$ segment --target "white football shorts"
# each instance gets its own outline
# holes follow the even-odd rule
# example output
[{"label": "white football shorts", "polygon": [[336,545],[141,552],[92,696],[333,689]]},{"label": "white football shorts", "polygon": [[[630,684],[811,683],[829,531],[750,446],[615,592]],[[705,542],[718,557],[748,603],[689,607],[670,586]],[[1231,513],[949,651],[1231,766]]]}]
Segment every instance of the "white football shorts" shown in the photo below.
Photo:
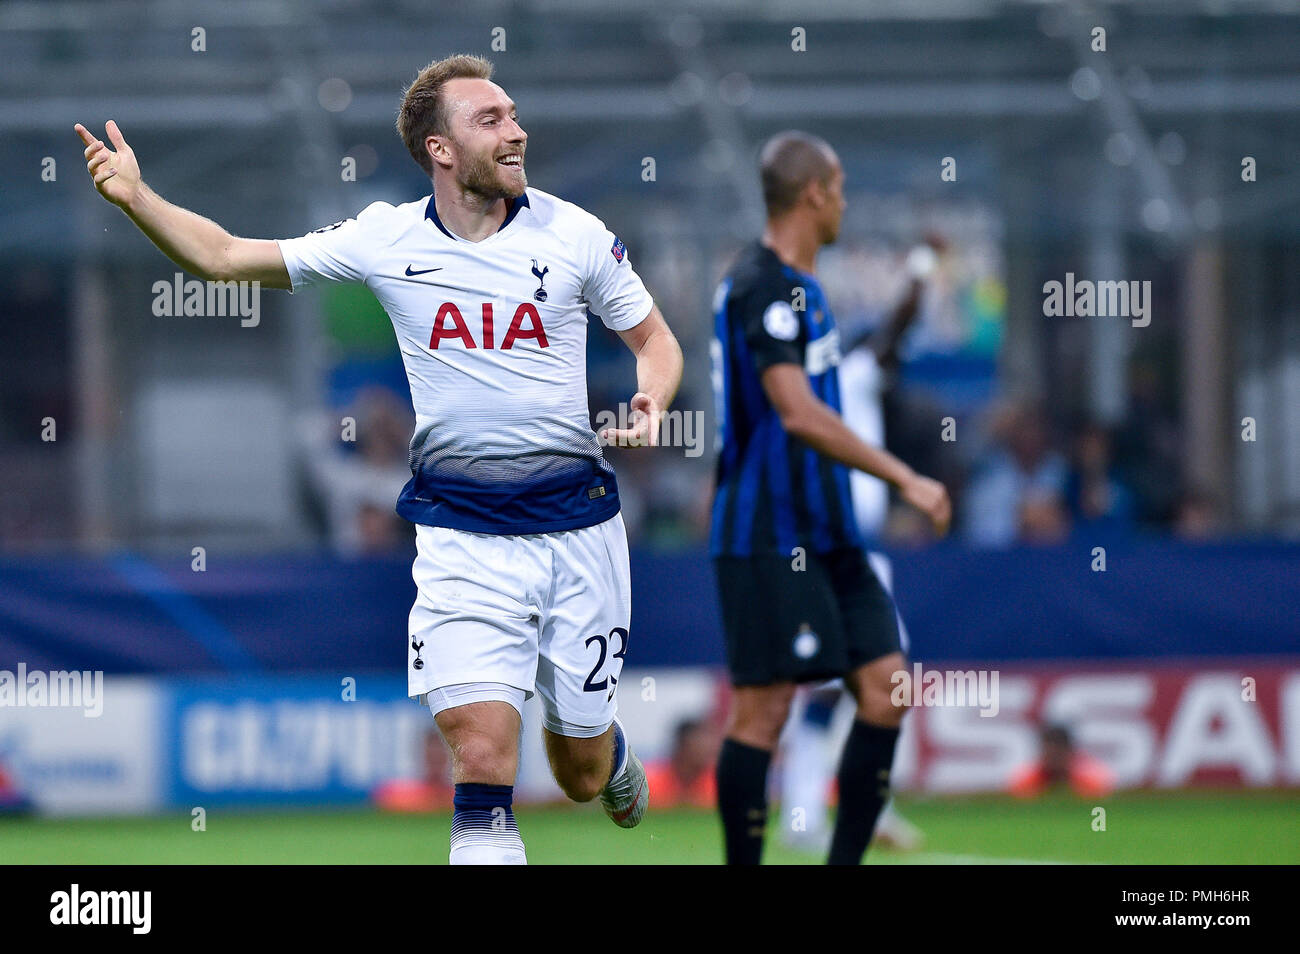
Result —
[{"label": "white football shorts", "polygon": [[616,689],[627,647],[630,618],[630,570],[625,528],[620,514],[599,524],[574,530],[522,535],[485,534],[417,524],[417,553],[412,572],[418,591],[408,624],[408,693],[436,710],[486,697],[519,704],[505,692],[477,696],[470,687],[480,683],[512,687],[527,697],[540,693],[545,728],[568,737],[593,737],[604,733],[616,714]]}]

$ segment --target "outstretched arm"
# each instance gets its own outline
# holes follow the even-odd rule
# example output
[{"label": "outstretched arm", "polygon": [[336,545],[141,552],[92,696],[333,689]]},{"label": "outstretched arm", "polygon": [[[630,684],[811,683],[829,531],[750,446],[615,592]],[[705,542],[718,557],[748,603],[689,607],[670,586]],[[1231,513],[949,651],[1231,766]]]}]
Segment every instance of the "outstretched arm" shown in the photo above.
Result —
[{"label": "outstretched arm", "polygon": [[913,248],[907,257],[906,264],[908,283],[903,296],[891,311],[881,329],[864,331],[849,341],[845,350],[850,351],[859,347],[868,347],[875,353],[878,364],[883,370],[892,371],[899,366],[899,348],[903,337],[919,313],[920,300],[926,284],[936,267],[939,255],[948,247],[946,241],[936,233],[928,234],[923,243]]},{"label": "outstretched arm", "polygon": [[871,446],[860,439],[833,409],[815,395],[803,366],[791,363],[777,363],[762,372],[761,383],[785,430],[821,454],[886,481],[898,487],[904,500],[924,513],[930,520],[936,533],[941,536],[946,533],[951,517],[951,506],[947,492],[942,483],[916,473],[902,461],[884,449]]},{"label": "outstretched arm", "polygon": [[272,240],[245,239],[233,236],[215,222],[166,201],[144,183],[134,154],[115,122],[110,120],[105,128],[114,149],[110,149],[79,123],[74,127],[84,144],[88,170],[96,188],[103,197],[119,207],[164,254],[183,269],[205,280],[236,281],[256,281],[267,287],[285,289],[291,288],[290,278],[278,245]]},{"label": "outstretched arm", "polygon": [[634,446],[658,446],[660,420],[676,393],[682,376],[683,358],[680,346],[655,304],[645,319],[628,330],[619,332],[620,337],[637,358],[638,391],[631,400],[632,427],[626,429],[606,428],[599,436],[610,443]]}]

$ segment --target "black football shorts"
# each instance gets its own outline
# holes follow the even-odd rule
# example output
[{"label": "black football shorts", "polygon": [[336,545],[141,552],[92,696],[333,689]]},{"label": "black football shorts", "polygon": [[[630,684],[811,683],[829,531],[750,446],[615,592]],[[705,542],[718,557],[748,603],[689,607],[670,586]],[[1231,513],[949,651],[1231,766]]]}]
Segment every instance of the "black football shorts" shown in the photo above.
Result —
[{"label": "black football shorts", "polygon": [[774,554],[747,556],[719,556],[714,558],[731,681],[734,686],[761,686],[784,682],[813,682],[841,677],[860,666],[901,650],[897,618],[893,601],[869,565],[862,549],[846,548],[821,553],[807,552],[802,567],[791,557]]}]

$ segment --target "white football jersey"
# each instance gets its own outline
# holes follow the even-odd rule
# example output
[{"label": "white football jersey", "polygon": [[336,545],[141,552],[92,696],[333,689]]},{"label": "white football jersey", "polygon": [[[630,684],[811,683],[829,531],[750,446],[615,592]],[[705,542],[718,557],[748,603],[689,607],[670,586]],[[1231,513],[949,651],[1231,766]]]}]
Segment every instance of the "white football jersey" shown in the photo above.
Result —
[{"label": "white football jersey", "polygon": [[[868,347],[860,346],[849,352],[839,365],[841,415],[845,423],[860,439],[874,447],[885,447],[883,400],[885,380],[874,353]],[[849,476],[856,523],[863,536],[874,543],[882,533],[887,516],[889,497],[887,484],[877,477],[854,469]]]},{"label": "white football jersey", "polygon": [[616,332],[633,327],[646,318],[654,303],[629,263],[623,243],[592,214],[544,192],[532,189],[513,201],[500,230],[478,243],[455,237],[439,220],[432,196],[397,206],[377,201],[354,218],[279,244],[294,290],[320,280],[365,282],[393,321],[417,416],[410,456],[412,477],[399,497],[397,512],[414,523],[495,534],[541,533],[590,526],[607,520],[619,511],[617,484],[590,425],[585,362],[588,309]]}]

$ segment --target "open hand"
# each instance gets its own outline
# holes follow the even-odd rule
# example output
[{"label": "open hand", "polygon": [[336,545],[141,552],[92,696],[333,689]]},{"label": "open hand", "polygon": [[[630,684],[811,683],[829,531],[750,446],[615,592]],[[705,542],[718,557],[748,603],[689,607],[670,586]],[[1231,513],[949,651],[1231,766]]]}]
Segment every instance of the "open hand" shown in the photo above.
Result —
[{"label": "open hand", "polygon": [[141,182],[140,171],[132,149],[126,142],[115,121],[110,120],[106,125],[106,131],[115,151],[110,151],[103,141],[97,139],[79,122],[74,128],[85,145],[84,155],[96,189],[104,198],[120,207],[128,206],[139,192]]},{"label": "open hand", "polygon": [[599,437],[608,443],[620,446],[658,446],[660,425],[663,412],[651,397],[643,392],[637,392],[629,403],[632,413],[629,423],[633,426],[626,428],[606,428],[601,431]]}]

